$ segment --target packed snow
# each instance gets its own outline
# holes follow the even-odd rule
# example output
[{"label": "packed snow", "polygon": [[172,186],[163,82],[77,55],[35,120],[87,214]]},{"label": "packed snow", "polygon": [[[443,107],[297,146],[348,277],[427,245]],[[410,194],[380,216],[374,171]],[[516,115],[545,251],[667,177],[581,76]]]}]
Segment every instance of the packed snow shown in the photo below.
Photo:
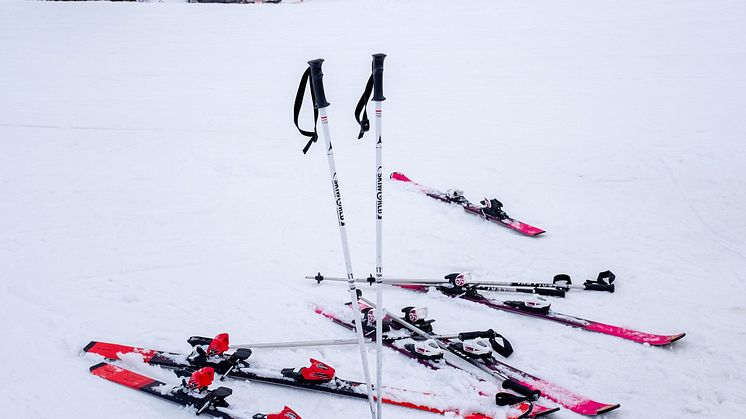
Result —
[{"label": "packed snow", "polygon": [[[81,352],[90,339],[185,352],[187,336],[229,332],[233,343],[351,338],[355,335],[313,312],[314,304],[338,310],[349,299],[345,285],[303,279],[317,272],[338,276],[345,274],[323,146],[318,142],[303,156],[304,141],[291,122],[296,87],[309,59],[323,57],[328,111],[355,273],[364,277],[374,269],[374,144],[371,134],[359,141],[352,112],[369,75],[371,53],[386,52],[384,119],[384,172],[398,171],[437,189],[462,188],[468,198],[497,197],[511,216],[548,231],[538,238],[526,237],[429,198],[398,183],[384,183],[384,273],[393,276],[439,277],[450,272],[471,271],[475,279],[547,281],[556,273],[568,273],[579,283],[609,268],[618,275],[615,294],[578,291],[550,301],[556,311],[650,332],[688,334],[669,348],[654,348],[437,295],[385,289],[385,305],[394,312],[407,305],[428,306],[438,332],[495,329],[510,339],[516,351],[508,363],[600,401],[622,404],[609,418],[738,418],[746,404],[746,345],[744,287],[746,264],[746,117],[746,3],[736,0],[588,1],[307,0],[300,4],[252,5],[3,1],[0,6],[0,307],[3,368],[0,395],[4,418],[188,418],[191,412],[104,381],[87,371],[99,359]],[[228,381],[233,408],[245,414],[279,411],[286,403],[307,419],[369,417],[367,402],[262,384]],[[390,385],[440,394],[454,407],[478,404],[469,376],[453,371],[431,371],[390,350],[384,350],[384,381]],[[259,366],[300,367],[312,357],[332,364],[341,378],[363,379],[356,346],[254,351],[252,358]],[[128,355],[122,365],[170,383],[179,382],[173,372],[143,365]],[[384,418],[434,418],[433,414],[384,405]],[[578,418],[565,408],[553,418]],[[300,124],[309,129],[311,114],[305,111]]]}]

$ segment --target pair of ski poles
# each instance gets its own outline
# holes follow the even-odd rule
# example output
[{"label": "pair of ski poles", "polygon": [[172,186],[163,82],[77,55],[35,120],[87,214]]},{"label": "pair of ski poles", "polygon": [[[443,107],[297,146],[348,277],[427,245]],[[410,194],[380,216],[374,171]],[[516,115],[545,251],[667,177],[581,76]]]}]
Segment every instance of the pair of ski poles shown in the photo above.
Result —
[{"label": "pair of ski poles", "polygon": [[[323,84],[322,59],[311,60],[301,79],[294,106],[294,123],[302,135],[310,138],[303,150],[304,155],[318,138],[316,127],[317,119],[321,120],[322,136],[324,141],[333,195],[335,201],[339,229],[346,269],[349,292],[355,317],[358,342],[368,394],[371,418],[381,419],[382,387],[382,323],[383,319],[382,304],[382,215],[383,181],[382,152],[382,103],[385,99],[383,92],[383,64],[386,54],[373,54],[372,72],[355,112],[356,119],[361,128],[359,139],[369,130],[366,106],[372,91],[375,110],[374,125],[374,133],[376,140],[375,198],[376,202],[376,316],[376,396],[374,397],[365,345],[366,341],[363,334],[361,314],[351,261],[341,198],[326,109],[330,105],[326,98]],[[299,127],[298,120],[307,82],[309,82],[314,108],[314,131],[305,131]]]}]

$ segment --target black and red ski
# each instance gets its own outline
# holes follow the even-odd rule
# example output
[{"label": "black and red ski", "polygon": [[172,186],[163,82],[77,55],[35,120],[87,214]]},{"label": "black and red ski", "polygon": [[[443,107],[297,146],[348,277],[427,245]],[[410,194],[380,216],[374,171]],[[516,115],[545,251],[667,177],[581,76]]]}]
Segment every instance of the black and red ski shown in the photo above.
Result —
[{"label": "black and red ski", "polygon": [[[152,378],[112,364],[102,362],[89,368],[91,373],[106,380],[131,388],[182,406],[193,408],[197,416],[202,414],[218,418],[231,419],[239,419],[241,415],[233,415],[228,408],[228,404],[225,399],[232,394],[232,389],[225,387],[218,387],[211,390],[207,389],[212,383],[214,376],[214,369],[207,367],[194,371],[188,382],[184,380],[181,385],[175,387]],[[281,412],[272,414],[257,414],[252,417],[255,419],[302,419],[299,415],[286,405]]]},{"label": "black and red ski", "polygon": [[457,199],[450,198],[448,194],[413,181],[401,172],[394,172],[389,176],[393,180],[403,182],[411,185],[428,196],[443,202],[460,205],[466,211],[470,213],[481,217],[487,220],[504,226],[528,236],[538,236],[546,231],[530,225],[510,217],[502,211],[501,207],[495,208],[492,214],[487,212],[482,208],[470,202],[460,195]]},{"label": "black and red ski", "polygon": [[[255,381],[362,399],[367,399],[366,387],[364,383],[338,378],[333,367],[312,358],[310,366],[299,368],[289,368],[278,370],[253,367],[247,360],[252,351],[248,349],[238,349],[230,354],[226,353],[228,346],[228,334],[220,334],[214,339],[196,336],[189,339],[189,343],[195,347],[195,351],[190,355],[181,354],[110,343],[92,341],[84,348],[85,352],[99,355],[111,360],[118,360],[124,354],[135,353],[141,355],[144,362],[153,365],[177,370],[177,372],[189,372],[205,367],[212,367],[218,375],[234,379]],[[384,387],[383,403],[445,415],[458,415],[468,419],[492,419],[492,417],[478,413],[463,413],[459,409],[442,406],[436,395],[391,387]],[[511,418],[518,419],[529,413],[532,408],[530,402],[517,407],[520,414]],[[430,404],[425,404],[420,400],[428,400]]]}]

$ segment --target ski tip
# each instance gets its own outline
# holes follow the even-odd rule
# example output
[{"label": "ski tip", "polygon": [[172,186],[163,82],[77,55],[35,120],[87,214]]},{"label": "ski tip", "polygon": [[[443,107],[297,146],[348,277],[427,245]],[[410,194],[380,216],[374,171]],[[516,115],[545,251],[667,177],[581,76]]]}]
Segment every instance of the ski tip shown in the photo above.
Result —
[{"label": "ski tip", "polygon": [[411,179],[407,177],[407,176],[400,172],[392,172],[390,176],[390,179],[406,182],[411,182]]},{"label": "ski tip", "polygon": [[88,353],[98,342],[96,341],[91,341],[83,348],[83,352],[84,352]]},{"label": "ski tip", "polygon": [[105,362],[101,362],[99,363],[94,365],[89,368],[89,371],[92,372],[92,373],[100,368],[107,366],[109,364]]},{"label": "ski tip", "polygon": [[530,417],[542,417],[559,411],[562,410],[558,407],[549,408],[541,406],[542,407],[541,409],[534,405],[534,409]]},{"label": "ski tip", "polygon": [[686,333],[680,333],[673,335],[667,337],[669,338],[665,340],[665,341],[658,344],[652,346],[664,346],[669,345],[679,340],[680,340],[686,336]]},{"label": "ski tip", "polygon": [[612,405],[608,405],[605,407],[601,408],[597,410],[596,414],[601,414],[606,413],[619,408],[622,405],[618,404],[614,404]]}]

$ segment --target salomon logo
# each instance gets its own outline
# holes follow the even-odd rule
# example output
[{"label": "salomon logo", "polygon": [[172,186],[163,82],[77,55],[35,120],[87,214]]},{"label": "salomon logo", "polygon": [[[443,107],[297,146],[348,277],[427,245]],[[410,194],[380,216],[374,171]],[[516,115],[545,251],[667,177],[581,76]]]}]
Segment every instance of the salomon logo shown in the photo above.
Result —
[{"label": "salomon logo", "polygon": [[344,218],[340,192],[336,172],[333,176],[333,190],[336,201],[338,215],[338,219],[340,226],[345,226]]},{"label": "salomon logo", "polygon": [[377,217],[380,221],[382,218],[382,167],[380,165],[377,172],[377,192],[376,196],[377,202]]}]

